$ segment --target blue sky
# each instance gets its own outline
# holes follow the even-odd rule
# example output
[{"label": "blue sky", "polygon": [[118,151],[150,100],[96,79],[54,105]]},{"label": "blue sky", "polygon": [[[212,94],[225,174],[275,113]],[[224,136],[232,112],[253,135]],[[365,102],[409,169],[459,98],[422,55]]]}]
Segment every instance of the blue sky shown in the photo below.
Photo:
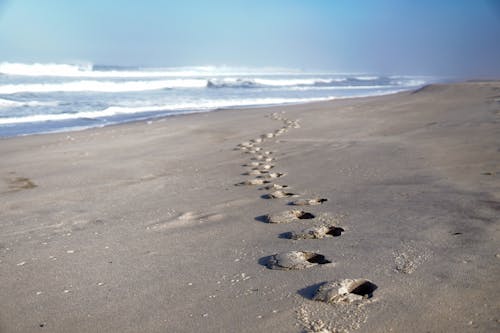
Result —
[{"label": "blue sky", "polygon": [[472,76],[500,76],[500,0],[246,0],[175,1],[87,0],[0,0],[0,61],[23,62],[88,62],[110,65],[177,66],[207,65],[292,67],[300,69],[366,72],[392,74],[418,74]]}]

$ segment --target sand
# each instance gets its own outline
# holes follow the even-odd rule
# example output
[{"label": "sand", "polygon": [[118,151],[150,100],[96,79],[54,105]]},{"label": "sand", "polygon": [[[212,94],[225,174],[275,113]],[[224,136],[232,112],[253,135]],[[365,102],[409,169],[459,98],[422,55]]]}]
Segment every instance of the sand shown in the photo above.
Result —
[{"label": "sand", "polygon": [[[500,186],[500,82],[477,82],[428,86],[417,91],[379,97],[349,99],[283,107],[229,110],[75,132],[2,139],[0,148],[0,332],[422,332],[490,332],[500,329],[500,251],[499,246]],[[269,260],[290,253],[315,253],[311,258],[326,258],[330,264],[301,265],[301,269],[270,269]],[[297,210],[308,214],[280,223],[268,223],[266,216]],[[341,228],[333,237],[285,237],[320,230],[323,226]],[[327,200],[294,207],[293,203],[319,198]],[[272,195],[277,190],[295,195]]]}]

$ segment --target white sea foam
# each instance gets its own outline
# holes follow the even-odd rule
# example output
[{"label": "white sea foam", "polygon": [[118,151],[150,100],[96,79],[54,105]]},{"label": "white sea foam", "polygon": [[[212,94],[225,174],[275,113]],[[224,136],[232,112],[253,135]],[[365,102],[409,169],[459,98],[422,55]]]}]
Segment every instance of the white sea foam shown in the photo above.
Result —
[{"label": "white sea foam", "polygon": [[108,124],[178,114],[209,111],[220,108],[261,106],[309,102],[337,98],[387,94],[432,82],[433,78],[416,76],[378,76],[361,73],[311,73],[282,69],[256,69],[206,66],[167,68],[130,68],[89,65],[0,63],[0,126],[0,136],[77,128],[84,126],[102,126]]},{"label": "white sea foam", "polygon": [[0,108],[7,107],[22,107],[27,106],[31,107],[36,106],[57,106],[59,103],[56,101],[17,101],[5,99],[0,98]]},{"label": "white sea foam", "polygon": [[310,85],[325,84],[335,82],[339,82],[339,80],[330,80],[317,78],[299,79],[261,78],[248,79],[242,78],[223,78],[219,79],[214,79],[208,80],[207,85],[208,87],[223,88],[230,87],[234,88],[241,87],[286,87],[293,86]]},{"label": "white sea foam", "polygon": [[93,80],[75,81],[60,83],[43,83],[21,84],[14,84],[0,85],[0,94],[9,94],[30,92],[35,93],[62,92],[82,92],[86,91],[103,92],[112,92],[116,93],[153,90],[173,88],[201,88],[206,86],[206,80],[200,79],[174,79],[170,80],[129,81],[101,81]]},{"label": "white sea foam", "polygon": [[[222,78],[218,79],[210,79],[207,83],[207,87],[214,88],[233,88],[272,87],[304,87],[308,86],[315,87],[342,86],[349,81],[347,78],[289,78],[285,79],[281,78]],[[357,79],[349,79],[353,81]]]},{"label": "white sea foam", "polygon": [[102,110],[71,113],[47,114],[38,114],[20,117],[12,117],[0,118],[0,125],[26,123],[49,121],[56,121],[76,119],[95,119],[120,115],[144,113],[149,112],[172,111],[195,111],[212,110],[222,108],[249,106],[257,106],[283,104],[288,104],[303,103],[315,101],[330,100],[334,97],[325,97],[323,98],[273,98],[245,99],[233,100],[229,99],[221,100],[203,100],[195,102],[190,102],[174,104],[138,106],[112,106]]},{"label": "white sea foam", "polygon": [[4,62],[0,64],[0,74],[24,76],[75,77],[104,78],[148,78],[171,77],[221,76],[234,75],[238,76],[251,75],[265,75],[269,74],[278,75],[306,75],[310,74],[291,69],[275,68],[247,68],[243,67],[211,66],[175,67],[157,68],[142,68],[126,69],[106,68],[105,66],[97,67],[103,69],[96,69],[90,64],[80,65],[47,63],[49,64],[35,63],[32,64]]},{"label": "white sea foam", "polygon": [[[90,80],[74,81],[58,83],[33,83],[0,85],[0,94],[29,93],[72,92],[104,92],[109,93],[132,92],[165,89],[192,88],[234,88],[283,87],[287,88],[300,87],[317,87],[324,88],[329,87],[350,89],[362,88],[369,89],[376,88],[389,85],[376,84],[378,80],[374,80],[373,85],[368,84],[364,85],[358,84],[354,81],[354,85],[347,85],[348,80],[344,79],[322,79],[318,78],[304,79],[276,79],[258,78],[254,79],[238,78],[227,78],[204,80],[206,79],[193,79],[184,78],[180,79],[160,80],[124,81],[106,81]],[[413,81],[395,80],[391,85],[407,85],[409,86],[422,84],[425,81],[411,80]]]}]

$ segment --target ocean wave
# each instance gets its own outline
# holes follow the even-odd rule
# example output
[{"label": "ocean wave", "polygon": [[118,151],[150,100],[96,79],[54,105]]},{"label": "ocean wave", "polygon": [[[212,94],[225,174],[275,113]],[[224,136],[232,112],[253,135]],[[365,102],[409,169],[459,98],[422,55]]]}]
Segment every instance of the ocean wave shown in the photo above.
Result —
[{"label": "ocean wave", "polygon": [[395,80],[377,77],[376,79],[366,79],[360,80],[356,78],[326,79],[317,78],[305,79],[278,79],[257,78],[253,79],[243,78],[197,79],[144,80],[140,81],[106,81],[92,80],[74,81],[58,83],[37,83],[15,84],[0,85],[0,94],[31,93],[72,92],[98,92],[109,93],[132,92],[166,89],[193,88],[273,88],[281,87],[284,88],[309,87],[349,89],[363,88],[368,89],[383,87],[400,86],[415,86],[425,83],[425,81],[419,80]]},{"label": "ocean wave", "polygon": [[17,101],[5,99],[0,98],[0,108],[7,107],[22,107],[29,106],[27,107],[42,106],[57,106],[59,103],[56,101]]},{"label": "ocean wave", "polygon": [[24,84],[14,84],[0,85],[0,94],[27,93],[25,92],[36,93],[63,92],[111,92],[115,93],[165,89],[182,88],[202,88],[206,86],[206,80],[200,79],[173,79],[171,80],[130,81],[99,81],[95,80],[75,81],[60,83],[46,83]]},{"label": "ocean wave", "polygon": [[293,104],[330,100],[335,97],[324,97],[320,98],[268,98],[232,100],[228,99],[222,100],[205,100],[194,102],[162,105],[130,106],[123,105],[115,106],[111,106],[102,110],[92,111],[85,111],[73,113],[45,114],[36,114],[20,117],[10,117],[0,118],[0,125],[4,125],[50,121],[57,121],[77,119],[95,119],[130,114],[146,113],[168,111],[178,112],[187,111],[208,111],[222,108],[239,107],[265,106],[270,105]]},{"label": "ocean wave", "polygon": [[250,79],[244,78],[231,78],[211,79],[207,81],[207,88],[254,88],[277,87],[336,87],[340,88],[344,87],[348,88],[365,87],[368,89],[390,86],[409,86],[422,84],[426,81],[420,80],[412,80],[392,79],[388,77],[378,76],[362,76],[360,77],[323,78],[289,78],[285,79],[279,78],[254,78]]},{"label": "ocean wave", "polygon": [[256,78],[252,79],[248,78],[222,78],[220,79],[209,79],[207,82],[207,88],[252,88],[275,87],[311,86],[329,85],[344,81],[346,79],[332,79],[310,78],[307,79],[299,78],[282,79],[278,78]]},{"label": "ocean wave", "polygon": [[103,66],[89,64],[77,65],[72,64],[36,63],[31,64],[4,62],[0,64],[0,74],[18,76],[31,76],[36,77],[40,76],[57,77],[78,77],[101,78],[149,78],[172,77],[187,77],[208,76],[247,75],[302,75],[307,74],[293,69],[273,68],[245,68],[221,66],[202,66],[180,67],[153,68],[135,67]]}]

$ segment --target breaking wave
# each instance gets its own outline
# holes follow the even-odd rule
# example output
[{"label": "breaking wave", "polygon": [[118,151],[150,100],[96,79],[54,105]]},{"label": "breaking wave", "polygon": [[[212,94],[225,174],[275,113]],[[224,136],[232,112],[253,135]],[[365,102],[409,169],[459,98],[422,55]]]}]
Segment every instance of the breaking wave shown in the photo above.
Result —
[{"label": "breaking wave", "polygon": [[65,92],[111,92],[116,93],[165,89],[182,88],[201,88],[206,86],[206,80],[194,79],[175,79],[171,80],[130,81],[99,81],[95,80],[83,81],[75,81],[60,83],[41,83],[0,85],[0,94],[27,93],[25,92],[36,93]]},{"label": "breaking wave", "polygon": [[0,136],[43,132],[63,129],[68,130],[170,115],[209,111],[221,108],[238,108],[319,101],[339,98],[381,95],[415,88],[431,82],[436,78],[417,76],[391,76],[351,73],[306,72],[280,68],[256,68],[211,66],[147,68],[135,67],[103,66],[88,64],[31,64],[2,62],[0,66]]},{"label": "breaking wave", "polygon": [[0,98],[0,108],[9,107],[25,107],[46,106],[57,106],[59,103],[56,101],[17,101],[5,99]]},{"label": "breaking wave", "polygon": [[109,93],[132,92],[167,89],[198,88],[292,88],[296,87],[301,88],[350,88],[369,89],[393,86],[410,86],[423,84],[425,82],[417,80],[409,81],[394,80],[387,78],[377,78],[371,79],[361,79],[354,78],[332,79],[271,79],[259,78],[253,79],[237,78],[207,79],[182,79],[160,80],[128,81],[104,81],[92,80],[74,81],[58,83],[42,83],[14,84],[0,85],[0,94],[31,93],[72,92],[100,92]]},{"label": "breaking wave", "polygon": [[333,97],[326,97],[324,98],[265,98],[255,99],[227,100],[217,100],[190,102],[176,104],[158,105],[132,106],[114,106],[108,107],[102,110],[71,113],[45,114],[37,114],[20,117],[12,117],[0,118],[0,125],[38,122],[49,121],[56,121],[76,119],[94,119],[106,117],[110,117],[120,115],[167,111],[205,111],[223,108],[247,106],[262,106],[282,104],[290,104],[329,100],[333,99]]},{"label": "breaking wave", "polygon": [[170,67],[162,68],[126,67],[112,66],[102,66],[89,64],[77,65],[48,63],[50,64],[34,63],[32,64],[4,62],[0,64],[0,74],[16,76],[30,76],[35,77],[39,76],[58,77],[78,77],[101,78],[149,78],[172,77],[207,76],[246,75],[285,74],[295,74],[300,75],[304,73],[295,70],[278,68],[265,68],[259,69],[230,67],[222,66],[218,67],[214,66]]}]

